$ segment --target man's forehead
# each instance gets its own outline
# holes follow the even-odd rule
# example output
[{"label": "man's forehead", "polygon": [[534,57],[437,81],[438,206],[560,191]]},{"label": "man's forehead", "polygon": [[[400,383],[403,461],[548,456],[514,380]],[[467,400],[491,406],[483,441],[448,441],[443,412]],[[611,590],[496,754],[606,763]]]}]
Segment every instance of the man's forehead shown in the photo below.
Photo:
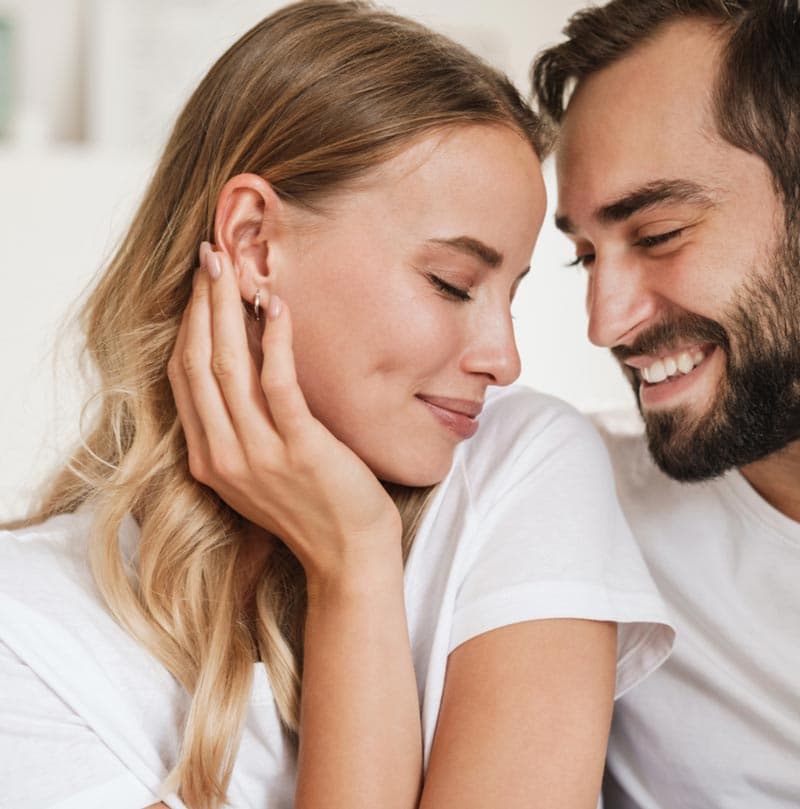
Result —
[{"label": "man's forehead", "polygon": [[609,67],[592,75],[579,85],[568,105],[556,146],[556,163],[559,191],[559,214],[569,214],[584,201],[591,201],[592,210],[608,207],[632,193],[647,190],[650,185],[694,180],[700,185],[710,185],[708,178],[727,148],[717,131],[713,109],[713,91],[718,56],[709,53],[709,37],[719,38],[706,23],[683,23],[667,27],[651,41]]},{"label": "man's forehead", "polygon": [[581,141],[587,134],[594,139],[630,137],[641,134],[651,136],[660,131],[668,132],[688,123],[698,127],[713,126],[713,99],[722,41],[717,28],[706,22],[697,20],[683,20],[667,25],[654,36],[619,59],[579,81],[570,98],[562,123],[558,146],[561,153],[577,136]]},{"label": "man's forehead", "polygon": [[[591,73],[577,83],[567,105],[567,113],[572,103],[589,94],[603,94],[602,101],[611,102],[633,98],[653,97],[677,87],[701,89],[706,79],[713,85],[726,37],[725,30],[717,23],[701,18],[684,18],[666,23],[643,41],[606,66]],[[620,86],[625,88],[624,96],[618,93]]]}]

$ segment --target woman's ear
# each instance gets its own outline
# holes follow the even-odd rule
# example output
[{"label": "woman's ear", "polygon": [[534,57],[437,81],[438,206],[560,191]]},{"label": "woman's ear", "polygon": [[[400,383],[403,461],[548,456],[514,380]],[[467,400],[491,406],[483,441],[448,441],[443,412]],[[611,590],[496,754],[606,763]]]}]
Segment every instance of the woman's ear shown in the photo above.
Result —
[{"label": "woman's ear", "polygon": [[268,288],[271,278],[269,258],[269,246],[278,229],[281,200],[267,181],[258,175],[246,173],[234,176],[225,183],[218,197],[215,218],[215,248],[227,254],[237,274],[241,295],[245,300],[252,301],[256,290]]}]

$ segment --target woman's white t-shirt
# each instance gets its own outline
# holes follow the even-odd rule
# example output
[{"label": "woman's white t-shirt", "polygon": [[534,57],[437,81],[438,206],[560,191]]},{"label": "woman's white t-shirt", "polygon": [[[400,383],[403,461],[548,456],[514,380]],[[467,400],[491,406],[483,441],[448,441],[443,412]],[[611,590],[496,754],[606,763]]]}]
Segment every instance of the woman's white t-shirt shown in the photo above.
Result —
[{"label": "woman's white t-shirt", "polygon": [[[547,618],[577,618],[619,622],[616,696],[631,688],[664,660],[674,640],[669,620],[616,501],[612,471],[602,441],[583,417],[561,401],[515,386],[493,393],[486,402],[478,434],[458,447],[452,469],[436,491],[419,529],[405,571],[406,607],[418,688],[427,763],[441,701],[448,655],[455,647],[482,633],[517,622]],[[159,800],[182,808],[179,798],[166,794],[162,783],[175,764],[190,698],[158,661],[117,625],[99,597],[88,568],[86,545],[92,529],[91,512],[84,510],[0,537],[0,807],[138,809]],[[293,806],[296,762],[282,734],[264,667],[256,663],[249,713],[228,796],[236,809],[289,809]],[[128,551],[136,547],[138,528],[130,518],[120,534]]]}]

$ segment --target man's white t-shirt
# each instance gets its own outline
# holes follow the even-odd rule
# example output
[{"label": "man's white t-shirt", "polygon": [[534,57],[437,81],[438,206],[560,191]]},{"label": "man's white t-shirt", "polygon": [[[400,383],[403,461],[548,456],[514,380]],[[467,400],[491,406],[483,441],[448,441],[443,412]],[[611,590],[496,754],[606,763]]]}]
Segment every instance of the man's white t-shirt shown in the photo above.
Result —
[{"label": "man's white t-shirt", "polygon": [[800,526],[762,500],[737,470],[704,483],[680,484],[665,476],[650,460],[643,436],[604,434],[614,465],[621,504],[674,619],[678,636],[668,663],[615,705],[604,795],[606,809],[797,809],[800,805]]},{"label": "man's white t-shirt", "polygon": [[[461,643],[497,627],[534,619],[565,617],[619,622],[617,696],[629,690],[667,657],[674,636],[667,615],[616,501],[610,464],[599,436],[586,420],[566,404],[520,387],[495,392],[486,403],[477,435],[458,447],[451,472],[438,488],[425,515],[407,563],[405,594],[427,761],[441,701],[448,654]],[[162,798],[175,808],[183,805],[174,795],[163,795],[163,781],[176,761],[189,697],[161,665],[114,622],[98,596],[86,563],[86,542],[91,530],[91,514],[84,510],[0,538],[0,807],[139,809]],[[228,797],[236,809],[291,809],[297,764],[284,741],[264,668],[257,663],[247,722]],[[138,528],[131,518],[122,529],[121,542],[129,554],[136,546]]]}]

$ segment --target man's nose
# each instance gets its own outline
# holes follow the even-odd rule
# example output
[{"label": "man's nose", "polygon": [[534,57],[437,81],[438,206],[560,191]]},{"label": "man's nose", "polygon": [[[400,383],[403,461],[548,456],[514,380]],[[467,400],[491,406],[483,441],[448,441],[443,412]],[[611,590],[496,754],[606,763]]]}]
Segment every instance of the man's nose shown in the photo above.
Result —
[{"label": "man's nose", "polygon": [[626,262],[621,257],[603,259],[597,258],[589,274],[586,303],[589,320],[588,337],[593,344],[603,347],[612,347],[629,340],[640,327],[651,320],[657,309],[657,295],[648,286],[644,268],[636,262]]}]

